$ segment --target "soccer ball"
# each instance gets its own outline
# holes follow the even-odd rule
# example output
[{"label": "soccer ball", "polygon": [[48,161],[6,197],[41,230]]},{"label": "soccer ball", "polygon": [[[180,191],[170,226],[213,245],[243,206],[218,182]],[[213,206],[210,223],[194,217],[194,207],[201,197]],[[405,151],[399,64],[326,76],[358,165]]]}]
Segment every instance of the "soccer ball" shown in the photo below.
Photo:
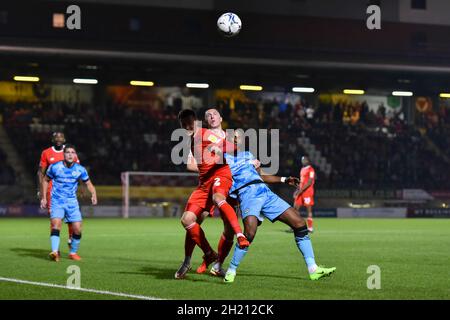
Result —
[{"label": "soccer ball", "polygon": [[219,32],[223,35],[227,37],[231,37],[236,35],[240,32],[242,25],[242,23],[240,19],[236,14],[229,12],[221,15],[217,21],[217,25]]}]

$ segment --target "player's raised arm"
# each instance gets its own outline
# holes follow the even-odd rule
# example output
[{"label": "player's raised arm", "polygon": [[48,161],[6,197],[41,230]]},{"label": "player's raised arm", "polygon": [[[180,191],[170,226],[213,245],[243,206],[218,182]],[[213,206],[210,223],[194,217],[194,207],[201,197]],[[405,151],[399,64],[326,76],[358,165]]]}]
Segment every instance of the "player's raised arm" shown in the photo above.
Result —
[{"label": "player's raised arm", "polygon": [[97,203],[97,198],[95,186],[93,184],[90,180],[86,180],[88,181],[84,181],[87,187],[87,188],[91,194],[91,199],[92,205],[96,205]]},{"label": "player's raised arm", "polygon": [[190,171],[197,172],[199,171],[198,168],[196,160],[191,151],[188,156],[187,165],[187,170]]},{"label": "player's raised arm", "polygon": [[[185,129],[188,136],[190,136],[193,138],[196,131],[195,120],[196,122],[196,115],[194,111],[187,109],[180,111],[179,115],[178,113],[178,118],[181,128]],[[187,169],[188,171],[199,172],[196,160],[193,155],[192,150],[189,153],[187,161]]]},{"label": "player's raised arm", "polygon": [[294,177],[283,177],[272,175],[267,174],[263,171],[261,167],[258,167],[257,170],[264,182],[273,184],[274,183],[285,183],[295,187],[299,185],[299,179]]}]

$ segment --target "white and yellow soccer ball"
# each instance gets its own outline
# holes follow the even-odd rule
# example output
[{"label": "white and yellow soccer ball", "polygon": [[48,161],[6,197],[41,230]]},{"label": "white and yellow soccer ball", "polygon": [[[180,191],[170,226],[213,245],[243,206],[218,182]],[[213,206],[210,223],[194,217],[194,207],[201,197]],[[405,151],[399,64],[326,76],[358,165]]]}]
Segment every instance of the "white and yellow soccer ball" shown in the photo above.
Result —
[{"label": "white and yellow soccer ball", "polygon": [[232,37],[237,35],[240,31],[242,27],[242,23],[240,18],[235,14],[230,12],[221,15],[217,21],[217,26],[219,31],[223,36],[228,37]]}]

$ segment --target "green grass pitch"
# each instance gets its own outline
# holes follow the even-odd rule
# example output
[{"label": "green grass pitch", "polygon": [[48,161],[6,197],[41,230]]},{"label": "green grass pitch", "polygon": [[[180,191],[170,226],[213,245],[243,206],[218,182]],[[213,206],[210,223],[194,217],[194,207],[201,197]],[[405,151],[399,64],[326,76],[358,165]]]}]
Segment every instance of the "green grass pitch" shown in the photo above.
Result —
[{"label": "green grass pitch", "polygon": [[[49,244],[49,223],[47,219],[3,218],[0,222],[0,277],[63,285],[67,282],[67,267],[75,263],[81,268],[81,288],[87,288],[169,299],[406,299],[450,299],[450,255],[450,219],[316,219],[316,231],[312,236],[317,263],[337,267],[336,273],[330,277],[314,282],[309,280],[305,265],[290,233],[286,233],[286,226],[281,223],[272,224],[267,221],[260,227],[249,252],[239,268],[235,283],[226,285],[219,279],[206,274],[198,275],[194,271],[201,261],[201,251],[196,247],[193,258],[193,269],[185,280],[175,280],[173,276],[184,256],[184,232],[178,219],[86,219],[80,251],[83,261],[75,262],[67,259],[67,230],[64,225],[61,238],[62,261],[58,263],[48,260]],[[0,281],[0,299],[125,299],[120,297],[63,289]],[[205,221],[203,226],[210,242],[215,248],[221,232],[221,219],[214,218]],[[368,290],[366,281],[370,275],[367,271],[369,265],[378,265],[381,271],[381,289]]]}]

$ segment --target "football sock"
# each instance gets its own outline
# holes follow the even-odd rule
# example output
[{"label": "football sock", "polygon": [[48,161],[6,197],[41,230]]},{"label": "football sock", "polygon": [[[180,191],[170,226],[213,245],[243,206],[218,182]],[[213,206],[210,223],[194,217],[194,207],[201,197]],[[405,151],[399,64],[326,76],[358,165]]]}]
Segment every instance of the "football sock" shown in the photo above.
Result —
[{"label": "football sock", "polygon": [[185,244],[185,257],[191,257],[193,253],[196,244],[195,242],[190,235],[188,231],[186,231]]},{"label": "football sock", "polygon": [[308,216],[307,221],[308,228],[313,228],[313,219],[309,217]]},{"label": "football sock", "polygon": [[183,264],[188,265],[190,265],[191,257],[192,256],[185,256],[185,258],[183,262]]},{"label": "football sock", "polygon": [[59,251],[60,237],[60,231],[52,228],[50,237],[51,243],[51,248],[52,252],[57,252]]},{"label": "football sock", "polygon": [[248,247],[241,249],[238,244],[236,244],[232,259],[229,266],[228,271],[232,271],[236,272],[236,270],[238,267],[240,263],[245,256],[248,251]]},{"label": "football sock", "polygon": [[217,207],[219,208],[221,215],[222,219],[223,219],[230,224],[236,234],[242,234],[242,230],[239,224],[238,218],[236,213],[232,206],[225,201],[227,200],[223,200],[218,203]]},{"label": "football sock", "polygon": [[233,240],[229,240],[224,237],[223,233],[219,241],[218,248],[218,261],[221,265],[222,264],[228,255],[233,245]]},{"label": "football sock", "polygon": [[205,236],[204,232],[198,223],[195,222],[190,225],[186,227],[186,229],[190,236],[193,241],[201,248],[204,253],[204,254],[208,254],[212,252],[212,249],[210,245]]},{"label": "football sock", "polygon": [[78,234],[73,234],[72,236],[72,240],[70,254],[74,254],[78,251],[81,239],[81,234],[77,235]]},{"label": "football sock", "polygon": [[222,265],[222,263],[220,262],[216,262],[213,264],[213,268],[216,270],[220,270],[220,269]]},{"label": "football sock", "polygon": [[303,256],[309,272],[312,273],[317,269],[317,266],[314,258],[314,254],[312,244],[308,233],[307,226],[302,227],[294,230],[295,241],[297,245],[298,249],[299,249]]}]

